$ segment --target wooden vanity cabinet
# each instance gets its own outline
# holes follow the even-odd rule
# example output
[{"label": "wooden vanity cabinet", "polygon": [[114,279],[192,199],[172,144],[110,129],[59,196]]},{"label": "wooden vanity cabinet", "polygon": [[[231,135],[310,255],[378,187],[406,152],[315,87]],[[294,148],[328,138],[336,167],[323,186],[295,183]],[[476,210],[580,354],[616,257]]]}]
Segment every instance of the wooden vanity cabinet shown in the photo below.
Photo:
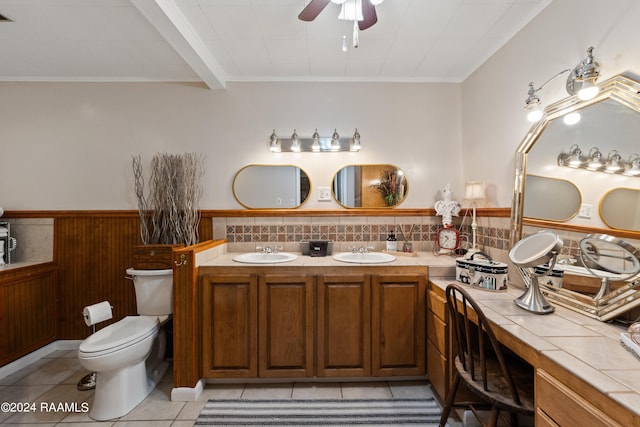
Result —
[{"label": "wooden vanity cabinet", "polygon": [[222,274],[202,277],[202,296],[201,300],[202,324],[202,368],[204,376],[210,378],[252,378],[258,376],[258,361],[256,357],[258,348],[258,325],[257,321],[258,313],[258,276],[251,274]]},{"label": "wooden vanity cabinet", "polygon": [[427,267],[406,267],[390,269],[378,269],[374,267],[335,268],[328,273],[322,268],[220,267],[213,271],[203,270],[201,278],[201,297],[202,376],[206,378],[274,378],[402,376],[423,376],[426,372],[425,349],[425,299],[427,276]]},{"label": "wooden vanity cabinet", "polygon": [[415,376],[425,374],[425,298],[427,278],[424,274],[378,274],[372,276],[372,375],[377,376],[396,376],[400,375]]},{"label": "wooden vanity cabinet", "polygon": [[317,277],[316,293],[317,301],[317,377],[362,377],[371,375],[371,295],[370,276],[363,274],[328,274]]},{"label": "wooden vanity cabinet", "polygon": [[258,376],[263,378],[276,377],[311,377],[314,373],[314,277],[307,275],[281,275],[268,274],[259,276],[258,309],[259,313],[258,320],[258,357],[259,363]]}]

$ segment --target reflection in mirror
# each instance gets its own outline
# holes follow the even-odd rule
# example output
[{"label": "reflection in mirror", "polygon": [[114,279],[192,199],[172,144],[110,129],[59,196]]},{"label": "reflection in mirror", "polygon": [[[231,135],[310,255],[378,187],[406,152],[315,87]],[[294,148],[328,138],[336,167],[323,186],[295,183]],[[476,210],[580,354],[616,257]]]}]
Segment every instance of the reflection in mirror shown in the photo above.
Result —
[{"label": "reflection in mirror", "polygon": [[239,203],[245,207],[251,209],[297,208],[306,202],[310,194],[311,183],[307,173],[299,167],[291,165],[248,165],[236,173],[232,186],[234,196]]},{"label": "reflection in mirror", "polygon": [[601,201],[599,210],[601,218],[607,226],[618,229],[627,230],[640,230],[640,189],[632,188],[615,188],[605,194]]},{"label": "reflection in mirror", "polygon": [[347,208],[370,208],[395,207],[402,203],[406,197],[408,185],[404,172],[396,166],[384,164],[373,164],[369,165],[351,165],[343,167],[334,175],[332,189],[334,198],[339,204]]},{"label": "reflection in mirror", "polygon": [[529,218],[547,219],[549,220],[563,222],[572,218],[578,213],[581,203],[581,196],[577,187],[568,180],[551,178],[540,176],[527,174],[525,180],[524,208],[523,215]]}]

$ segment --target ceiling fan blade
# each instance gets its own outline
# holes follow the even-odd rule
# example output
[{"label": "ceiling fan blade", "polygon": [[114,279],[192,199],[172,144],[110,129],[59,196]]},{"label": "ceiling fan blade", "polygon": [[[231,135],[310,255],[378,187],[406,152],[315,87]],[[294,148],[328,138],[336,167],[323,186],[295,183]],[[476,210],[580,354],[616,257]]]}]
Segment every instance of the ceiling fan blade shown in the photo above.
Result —
[{"label": "ceiling fan blade", "polygon": [[363,20],[358,22],[359,30],[365,30],[369,28],[374,25],[377,21],[377,16],[376,12],[375,7],[369,0],[362,0],[362,8]]},{"label": "ceiling fan blade", "polygon": [[313,21],[322,11],[325,7],[329,4],[330,0],[312,0],[302,11],[298,16],[299,19],[303,21]]}]

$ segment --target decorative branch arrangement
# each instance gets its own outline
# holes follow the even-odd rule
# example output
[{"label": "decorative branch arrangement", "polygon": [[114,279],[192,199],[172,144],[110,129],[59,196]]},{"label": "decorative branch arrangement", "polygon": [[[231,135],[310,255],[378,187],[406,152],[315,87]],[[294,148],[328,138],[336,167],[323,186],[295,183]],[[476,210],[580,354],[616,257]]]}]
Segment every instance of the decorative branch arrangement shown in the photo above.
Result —
[{"label": "decorative branch arrangement", "polygon": [[145,181],[140,156],[133,156],[134,189],[138,203],[141,228],[141,237],[143,244],[178,244],[193,245],[199,241],[198,228],[200,219],[199,204],[203,191],[202,179],[204,175],[203,156],[193,153],[186,153],[182,155],[156,154],[153,158],[151,164],[151,173],[149,181],[149,195],[145,198]]},{"label": "decorative branch arrangement", "polygon": [[370,186],[380,191],[386,205],[387,206],[393,206],[399,203],[404,198],[406,185],[404,175],[392,170],[384,170],[380,175],[380,182]]}]

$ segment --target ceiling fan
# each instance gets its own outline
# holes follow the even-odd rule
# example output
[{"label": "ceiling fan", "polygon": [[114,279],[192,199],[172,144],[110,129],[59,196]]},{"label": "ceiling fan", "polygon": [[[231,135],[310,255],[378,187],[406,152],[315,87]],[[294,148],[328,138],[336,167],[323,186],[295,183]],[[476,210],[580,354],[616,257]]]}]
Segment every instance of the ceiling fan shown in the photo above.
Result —
[{"label": "ceiling fan", "polygon": [[325,8],[331,2],[342,5],[342,9],[338,18],[345,20],[353,20],[358,22],[358,29],[365,30],[376,24],[377,20],[375,5],[382,3],[383,0],[311,0],[298,16],[301,21],[313,21]]}]

